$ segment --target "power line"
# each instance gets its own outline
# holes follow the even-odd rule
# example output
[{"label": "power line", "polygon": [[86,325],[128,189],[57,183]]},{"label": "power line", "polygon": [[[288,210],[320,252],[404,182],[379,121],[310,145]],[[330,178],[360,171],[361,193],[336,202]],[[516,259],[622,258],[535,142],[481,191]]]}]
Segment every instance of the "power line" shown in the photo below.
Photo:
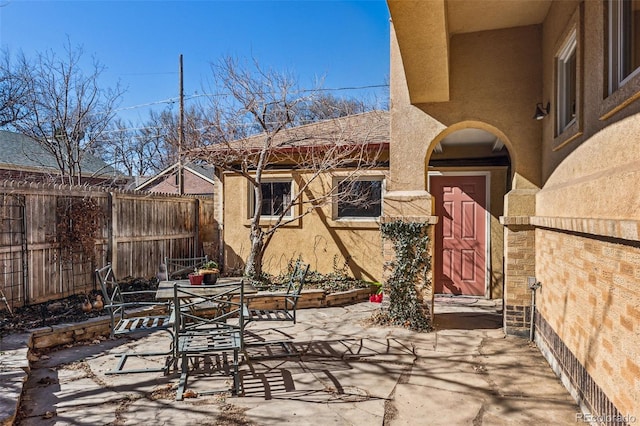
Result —
[{"label": "power line", "polygon": [[[121,128],[109,130],[105,130],[100,133],[104,134],[123,133],[138,131],[160,129],[162,130],[167,129],[163,126],[147,126],[143,127]],[[127,138],[133,139],[160,138],[170,136],[176,136],[166,132],[161,132],[150,135],[139,135],[141,134],[126,135]],[[217,127],[216,123],[209,125],[199,127],[185,130],[191,132],[205,132],[207,129]],[[296,125],[303,125],[317,123],[318,121],[314,119],[301,119],[297,121]],[[251,128],[257,125],[254,123],[236,123],[233,127],[240,128]],[[111,142],[111,139],[95,139],[94,142]],[[275,125],[280,124],[279,122],[265,122],[266,125]]]},{"label": "power line", "polygon": [[[380,84],[376,85],[356,86],[347,87],[331,88],[308,89],[292,92],[291,95],[313,92],[345,91],[350,90],[361,90],[377,88],[388,88],[389,84]],[[113,110],[116,112],[140,108],[162,104],[174,104],[180,100],[179,96],[169,98],[162,100],[120,108]],[[205,93],[201,94],[195,94],[184,97],[184,101],[202,97],[210,97],[227,96],[232,95],[229,93]]]}]

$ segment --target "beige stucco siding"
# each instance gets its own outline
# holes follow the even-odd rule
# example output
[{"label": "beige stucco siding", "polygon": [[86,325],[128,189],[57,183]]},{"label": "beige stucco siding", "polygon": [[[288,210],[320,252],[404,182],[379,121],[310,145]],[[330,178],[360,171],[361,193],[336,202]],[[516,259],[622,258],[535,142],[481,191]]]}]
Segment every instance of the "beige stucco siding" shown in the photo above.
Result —
[{"label": "beige stucco siding", "polygon": [[[569,180],[605,170],[614,169],[640,157],[640,147],[638,143],[628,144],[629,139],[637,138],[638,130],[636,123],[640,109],[640,102],[636,101],[618,109],[636,94],[640,78],[631,81],[615,93],[608,95],[606,91],[606,58],[603,43],[605,29],[603,3],[594,1],[581,3],[573,1],[554,2],[544,24],[543,48],[544,74],[543,101],[551,101],[553,113],[543,121],[543,180],[550,186]],[[554,63],[557,52],[570,29],[578,28],[578,55],[582,59],[578,64],[578,78],[581,85],[579,96],[578,115],[579,125],[569,131],[569,135],[557,136],[553,115],[555,110],[554,91],[555,84]],[[567,164],[565,159],[572,157],[572,152],[593,137],[594,141]],[[615,124],[620,121],[625,121],[620,125]]]},{"label": "beige stucco siding", "polygon": [[[378,220],[334,220],[334,206],[329,203],[315,209],[312,213],[278,230],[266,251],[263,263],[265,272],[276,274],[285,271],[288,262],[301,256],[303,260],[311,265],[311,269],[325,274],[334,271],[334,261],[340,269],[348,258],[347,274],[369,281],[381,281],[383,267],[380,230]],[[242,268],[250,249],[249,230],[249,210],[250,200],[248,183],[245,178],[234,175],[226,175],[225,179],[224,262],[226,270]],[[323,188],[333,184],[333,177],[344,176],[347,172],[336,171],[311,185],[310,192],[317,195],[324,192]],[[265,175],[266,179],[291,177],[291,171],[286,172],[270,172]],[[383,177],[389,174],[384,170],[374,170],[365,172],[372,177]],[[309,177],[303,173],[296,173],[294,192],[300,187],[300,181]],[[297,205],[295,211],[300,212],[309,207]],[[308,201],[309,196],[303,198]]]},{"label": "beige stucco siding", "polygon": [[394,140],[404,141],[391,146],[392,190],[405,190],[423,188],[425,163],[433,141],[446,129],[453,126],[482,128],[504,138],[510,153],[515,175],[514,188],[536,188],[541,184],[540,165],[540,146],[541,124],[531,118],[541,90],[540,42],[541,30],[537,25],[517,28],[456,35],[451,38],[451,98],[450,102],[409,105],[402,61],[393,32],[391,41],[392,99],[391,129]]},{"label": "beige stucco siding", "polygon": [[[447,101],[449,97],[449,74],[448,47],[446,5],[444,0],[431,0],[428,8],[423,7],[419,2],[398,2],[388,3],[395,20],[401,23],[398,36],[402,41],[402,54],[407,64],[405,85],[411,88],[410,99],[415,103],[427,99],[431,101]],[[417,23],[424,28],[428,28],[432,31],[416,31],[412,23]]]},{"label": "beige stucco siding", "polygon": [[578,124],[569,130],[569,135],[556,136],[553,119],[544,119],[543,147],[543,175],[546,183],[536,198],[536,216],[544,218],[537,221],[547,224],[554,222],[560,224],[559,218],[572,218],[575,222],[590,218],[596,221],[570,225],[561,224],[563,228],[572,228],[576,231],[635,240],[640,234],[637,221],[640,217],[640,196],[637,191],[630,191],[640,180],[640,145],[636,142],[640,131],[640,102],[633,102],[620,109],[608,118],[602,118],[626,102],[632,94],[628,91],[638,85],[632,82],[609,96],[606,91],[606,58],[602,46],[604,35],[603,4],[599,2],[588,2],[581,4],[574,2],[554,2],[545,23],[544,32],[545,83],[544,88],[545,98],[553,99],[554,83],[554,59],[568,31],[576,27],[579,33],[577,51],[582,60],[577,63],[583,101],[578,104]]},{"label": "beige stucco siding", "polygon": [[[583,101],[578,103],[578,124],[569,130],[569,135],[556,135],[557,131],[552,114],[543,121],[543,170],[544,186],[536,198],[536,216],[547,217],[628,220],[640,220],[640,196],[637,191],[630,191],[640,180],[640,146],[637,142],[640,134],[640,101],[633,102],[619,109],[636,92],[640,79],[628,83],[615,93],[608,95],[606,91],[606,52],[602,49],[604,36],[603,2],[587,2],[581,3],[568,1],[553,3],[544,25],[543,50],[545,63],[543,97],[553,102],[554,92],[554,63],[557,52],[568,32],[575,27],[578,31],[578,56],[582,58],[578,63],[578,73]],[[635,240],[638,236],[638,232],[626,236]],[[618,111],[605,119],[613,111]]]},{"label": "beige stucco siding", "polygon": [[[640,193],[637,186],[640,181],[640,146],[638,139],[640,132],[640,118],[636,116],[627,118],[602,130],[574,150],[554,171],[547,181],[544,188],[538,193],[536,215],[547,217],[565,217],[599,219],[640,220]],[[637,234],[631,239],[639,238]]]},{"label": "beige stucco siding", "polygon": [[390,169],[392,177],[387,186],[388,191],[413,191],[426,189],[426,171],[424,162],[431,143],[434,137],[445,129],[445,125],[432,118],[416,107],[410,104],[408,88],[404,70],[404,66],[392,23],[391,28],[391,37],[390,64],[391,70],[390,92],[391,99],[390,118],[390,129],[392,140],[399,142],[390,145]]}]

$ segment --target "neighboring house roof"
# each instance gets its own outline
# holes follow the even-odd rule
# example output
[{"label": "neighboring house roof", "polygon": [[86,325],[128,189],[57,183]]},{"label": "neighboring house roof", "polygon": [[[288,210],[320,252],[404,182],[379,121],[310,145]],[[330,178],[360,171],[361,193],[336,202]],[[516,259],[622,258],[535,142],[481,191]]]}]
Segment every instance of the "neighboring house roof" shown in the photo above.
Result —
[{"label": "neighboring house roof", "polygon": [[[389,142],[389,112],[376,110],[312,123],[283,130],[275,136],[275,147],[300,147],[339,143],[349,144],[354,143],[380,144]],[[265,136],[261,134],[247,138],[248,145],[254,144],[258,147],[262,145]]]},{"label": "neighboring house roof", "polygon": [[[6,169],[32,171],[43,173],[47,172],[58,174],[59,170],[55,157],[44,149],[38,142],[27,136],[13,132],[0,130],[0,169]],[[81,166],[83,176],[91,176],[106,179],[116,177],[125,179],[124,175],[98,158],[90,154],[86,153],[82,157]]]},{"label": "neighboring house roof", "polygon": [[[390,140],[389,117],[389,111],[374,110],[368,112],[330,119],[290,128],[280,131],[275,137],[273,147],[279,150],[285,150],[289,148],[300,148],[326,145],[362,143],[372,145],[388,144]],[[225,144],[215,144],[206,148],[210,150],[240,149],[248,151],[260,150],[264,142],[265,132]]]},{"label": "neighboring house roof", "polygon": [[[148,178],[138,185],[134,190],[145,190],[156,185],[177,171],[179,167],[179,163],[174,163],[174,164],[164,169],[154,176]],[[204,180],[209,182],[213,185],[215,183],[214,176],[215,167],[208,165],[200,165],[192,163],[183,164],[183,169],[190,172]]]}]

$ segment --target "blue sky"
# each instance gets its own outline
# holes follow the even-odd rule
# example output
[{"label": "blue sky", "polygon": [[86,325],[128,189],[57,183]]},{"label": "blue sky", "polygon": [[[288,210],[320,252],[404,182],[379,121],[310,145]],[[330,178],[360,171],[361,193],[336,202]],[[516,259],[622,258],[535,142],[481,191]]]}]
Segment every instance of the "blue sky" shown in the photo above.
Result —
[{"label": "blue sky", "polygon": [[[21,50],[28,56],[51,49],[60,53],[69,38],[72,46],[83,46],[87,62],[93,54],[107,69],[100,80],[101,86],[113,86],[118,80],[127,91],[121,101],[121,117],[135,122],[146,119],[149,107],[130,108],[178,97],[178,55],[183,54],[184,70],[184,89],[187,96],[203,92],[203,84],[210,73],[210,64],[227,55],[250,59],[255,57],[262,66],[290,72],[298,76],[302,87],[314,88],[316,79],[324,78],[324,88],[358,87],[387,84],[389,71],[389,15],[385,0],[335,1],[292,0],[288,1],[96,1],[86,0],[64,1],[0,0],[0,46],[14,54]],[[384,101],[388,92],[387,88],[337,91],[333,95]],[[157,109],[167,108],[169,104],[161,103],[151,107]]]}]

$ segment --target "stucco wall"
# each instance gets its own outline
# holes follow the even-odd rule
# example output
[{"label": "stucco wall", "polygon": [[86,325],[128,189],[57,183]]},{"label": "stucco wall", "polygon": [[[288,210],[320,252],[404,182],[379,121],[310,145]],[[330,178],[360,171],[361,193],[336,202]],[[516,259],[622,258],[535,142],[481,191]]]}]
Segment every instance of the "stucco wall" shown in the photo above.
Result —
[{"label": "stucco wall", "polygon": [[[543,120],[543,144],[542,157],[544,186],[553,185],[572,177],[566,175],[574,168],[578,168],[574,177],[586,176],[586,169],[602,170],[615,168],[640,157],[640,144],[629,144],[628,139],[638,134],[634,123],[640,110],[640,102],[636,101],[620,108],[637,94],[640,83],[640,76],[633,79],[622,88],[610,95],[605,91],[607,62],[606,52],[603,48],[605,37],[604,3],[599,1],[578,2],[574,1],[553,2],[544,24],[543,41],[544,80],[542,102],[551,101],[551,114]],[[554,100],[554,60],[568,32],[575,27],[578,31],[578,77],[579,89],[577,114],[579,123],[571,128],[568,135],[557,136],[553,117],[556,107]],[[593,137],[598,138],[587,153],[581,153],[568,164],[565,159],[573,157],[572,152]],[[623,120],[624,125],[614,125]],[[604,143],[600,152],[599,145]]]},{"label": "stucco wall", "polygon": [[[537,195],[536,216],[631,220],[640,220],[640,192],[637,185],[640,180],[640,145],[637,140],[640,133],[640,116],[633,116],[617,122],[599,132],[583,143],[567,156],[548,179],[544,187]],[[635,234],[626,235],[632,239],[638,239],[637,229]]]},{"label": "stucco wall", "polygon": [[[359,220],[339,221],[331,219],[333,206],[329,204],[321,207],[292,224],[278,230],[265,253],[263,265],[265,271],[275,275],[286,270],[287,262],[302,255],[303,261],[311,264],[311,269],[325,274],[334,271],[334,259],[340,269],[348,258],[348,274],[369,281],[381,281],[383,267],[381,239],[378,222],[373,220]],[[250,250],[249,229],[249,187],[245,178],[227,174],[224,179],[225,185],[224,235],[225,251],[224,263],[225,269],[242,268]],[[310,189],[315,195],[323,193],[322,185],[331,185],[333,176],[345,175],[341,171],[336,171],[311,185]],[[267,177],[291,177],[290,172],[270,172]],[[374,176],[383,176],[388,174],[383,170],[367,171]],[[300,174],[295,179],[305,179],[305,174]]]},{"label": "stucco wall", "polygon": [[[582,81],[584,101],[578,107],[579,127],[570,130],[574,139],[568,142],[555,136],[553,116],[543,120],[544,129],[543,140],[544,187],[537,197],[536,216],[636,220],[640,218],[640,192],[632,190],[640,180],[640,145],[637,141],[640,130],[640,101],[632,102],[607,119],[602,118],[631,96],[627,86],[609,96],[605,91],[606,83],[606,57],[602,47],[604,38],[604,6],[602,2],[581,2],[553,2],[544,26],[544,59],[545,67],[544,98],[553,100],[554,82],[554,57],[568,30],[576,26],[582,35],[578,40],[578,51],[584,61],[578,64],[578,73]],[[639,85],[632,81],[627,84],[637,93]]]},{"label": "stucco wall", "polygon": [[[446,102],[411,105],[400,52],[392,25],[391,38],[391,133],[391,177],[388,189],[400,193],[404,191],[418,191],[426,188],[426,172],[431,150],[446,135],[465,128],[477,128],[491,132],[505,144],[510,154],[512,178],[505,175],[492,180],[492,184],[502,183],[499,188],[492,187],[490,289],[490,297],[502,297],[503,275],[503,228],[498,222],[501,215],[528,215],[534,213],[534,192],[541,184],[540,161],[541,124],[531,118],[541,90],[541,27],[533,26],[455,35],[450,39],[450,101]],[[512,195],[505,201],[495,199],[505,195],[507,179],[511,179]],[[423,201],[426,210],[430,202]],[[467,171],[479,169],[468,166]],[[412,200],[404,203],[419,203]]]},{"label": "stucco wall", "polygon": [[391,43],[391,130],[393,143],[391,147],[391,190],[408,190],[425,189],[425,161],[437,138],[449,127],[456,126],[460,128],[475,127],[487,130],[502,138],[510,153],[514,175],[514,188],[536,188],[541,184],[540,163],[540,148],[541,126],[532,116],[541,91],[541,79],[540,48],[541,30],[538,25],[517,28],[456,35],[452,36],[450,43],[450,102],[410,105],[407,86],[399,50],[392,26]]}]

